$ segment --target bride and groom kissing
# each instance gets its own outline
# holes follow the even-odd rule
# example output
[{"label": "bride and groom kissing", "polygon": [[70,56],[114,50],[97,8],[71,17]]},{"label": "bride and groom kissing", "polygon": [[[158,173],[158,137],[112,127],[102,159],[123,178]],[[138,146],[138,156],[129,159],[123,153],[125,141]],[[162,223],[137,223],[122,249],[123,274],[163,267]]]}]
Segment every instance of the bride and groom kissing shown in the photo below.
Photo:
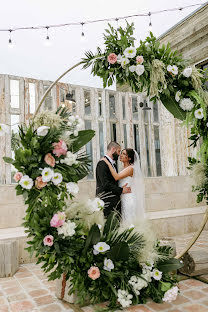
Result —
[{"label": "bride and groom kissing", "polygon": [[[144,199],[144,184],[140,164],[139,156],[136,151],[130,148],[126,148],[121,151],[121,146],[116,142],[110,142],[107,147],[107,152],[103,158],[98,163],[96,169],[96,196],[101,197],[105,203],[104,210],[104,214],[106,217],[114,210],[118,211],[121,215],[122,221],[128,224],[133,224],[136,220],[145,218]],[[120,160],[123,164],[123,170],[118,173],[116,162],[118,159],[120,155]]]}]

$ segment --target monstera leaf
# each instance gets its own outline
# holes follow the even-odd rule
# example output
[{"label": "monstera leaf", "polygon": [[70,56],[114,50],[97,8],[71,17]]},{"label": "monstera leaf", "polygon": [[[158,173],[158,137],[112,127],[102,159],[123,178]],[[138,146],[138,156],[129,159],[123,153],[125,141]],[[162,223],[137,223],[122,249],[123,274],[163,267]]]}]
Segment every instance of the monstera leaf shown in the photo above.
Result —
[{"label": "monstera leaf", "polygon": [[115,261],[121,261],[119,260],[127,261],[129,258],[129,248],[127,243],[123,241],[117,243],[110,251],[108,255],[110,259],[114,260]]},{"label": "monstera leaf", "polygon": [[178,103],[179,102],[176,102],[174,98],[170,96],[160,94],[160,98],[163,104],[170,113],[176,118],[181,120],[185,120],[186,118],[186,112],[181,109]]},{"label": "monstera leaf", "polygon": [[74,153],[78,152],[80,149],[90,141],[91,141],[95,134],[95,131],[93,130],[82,130],[84,131],[79,131],[79,136],[73,139],[72,147],[71,148],[73,152]]},{"label": "monstera leaf", "polygon": [[165,273],[177,270],[185,265],[181,262],[181,260],[173,258],[169,259],[166,259],[168,260],[158,262],[157,265],[158,270],[159,270],[164,273]]}]

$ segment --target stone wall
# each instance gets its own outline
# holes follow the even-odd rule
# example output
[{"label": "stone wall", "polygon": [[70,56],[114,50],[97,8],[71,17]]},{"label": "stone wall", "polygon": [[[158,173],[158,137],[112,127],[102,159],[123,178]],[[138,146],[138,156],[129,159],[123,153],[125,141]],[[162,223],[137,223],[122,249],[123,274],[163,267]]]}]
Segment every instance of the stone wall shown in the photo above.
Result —
[{"label": "stone wall", "polygon": [[197,64],[202,62],[208,59],[208,2],[206,4],[189,16],[180,22],[162,35],[157,39],[163,44],[167,44],[169,41],[171,46],[172,50],[177,50],[183,54],[183,57],[189,59],[192,64]]},{"label": "stone wall", "polygon": [[[148,218],[152,220],[153,225],[160,229],[158,235],[161,236],[173,236],[179,234],[192,232],[197,230],[205,209],[205,203],[196,204],[196,194],[191,191],[192,182],[190,176],[180,176],[178,177],[163,177],[145,178],[145,186],[146,210]],[[1,200],[0,207],[0,229],[20,227],[24,216],[26,207],[24,206],[23,201],[20,196],[16,197],[15,192],[15,186],[9,185],[0,186],[0,196]],[[79,182],[80,191],[79,200],[84,200],[88,198],[93,198],[95,193],[95,181],[85,181],[83,182]]]}]

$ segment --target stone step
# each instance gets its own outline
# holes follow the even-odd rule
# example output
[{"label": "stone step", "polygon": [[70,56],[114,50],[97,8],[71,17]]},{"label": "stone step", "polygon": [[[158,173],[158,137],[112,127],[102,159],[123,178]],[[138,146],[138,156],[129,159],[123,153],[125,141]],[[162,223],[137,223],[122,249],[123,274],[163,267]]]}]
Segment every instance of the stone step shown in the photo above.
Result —
[{"label": "stone step", "polygon": [[3,241],[5,241],[14,240],[18,242],[19,250],[19,262],[20,264],[24,263],[28,263],[35,262],[35,257],[33,257],[31,258],[29,254],[26,250],[23,249],[27,247],[27,235],[24,231],[24,228],[22,227],[15,227],[13,228],[8,228],[0,229],[0,242]]}]

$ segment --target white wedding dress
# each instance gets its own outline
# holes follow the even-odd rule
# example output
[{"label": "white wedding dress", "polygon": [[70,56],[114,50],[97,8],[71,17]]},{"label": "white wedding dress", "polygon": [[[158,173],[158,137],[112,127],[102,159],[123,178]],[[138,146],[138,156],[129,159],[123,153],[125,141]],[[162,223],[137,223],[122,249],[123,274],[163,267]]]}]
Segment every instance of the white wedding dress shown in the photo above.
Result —
[{"label": "white wedding dress", "polygon": [[129,176],[124,178],[119,181],[119,186],[121,187],[128,183],[129,188],[130,186],[131,188],[131,193],[123,194],[121,196],[121,208],[122,220],[124,223],[129,225],[134,224],[144,219],[145,219],[145,203],[144,192],[145,194],[144,187],[144,182],[141,171],[139,157],[136,151],[134,151],[135,153],[135,159],[133,167],[133,177]]}]

